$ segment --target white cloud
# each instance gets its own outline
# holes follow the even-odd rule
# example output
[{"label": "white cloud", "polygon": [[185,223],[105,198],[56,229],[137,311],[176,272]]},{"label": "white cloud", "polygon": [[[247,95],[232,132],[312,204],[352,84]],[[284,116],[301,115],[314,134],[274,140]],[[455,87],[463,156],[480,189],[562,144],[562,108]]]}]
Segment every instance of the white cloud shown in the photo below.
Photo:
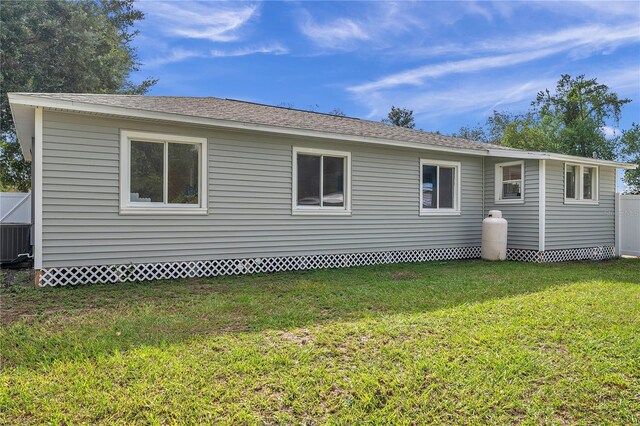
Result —
[{"label": "white cloud", "polygon": [[369,96],[361,96],[359,100],[366,105],[370,112],[366,117],[370,119],[378,119],[387,113],[390,105],[401,105],[414,111],[414,115],[420,121],[429,123],[443,118],[459,116],[466,113],[482,113],[488,116],[494,109],[501,110],[514,105],[526,107],[535,96],[538,91],[555,84],[555,80],[551,78],[536,78],[522,81],[514,80],[497,85],[492,81],[470,81],[452,86],[434,89],[376,92]]},{"label": "white cloud", "polygon": [[507,40],[492,40],[476,43],[470,46],[443,46],[431,51],[432,54],[445,55],[471,53],[506,53],[495,55],[431,64],[392,74],[371,82],[353,86],[347,89],[355,93],[387,89],[402,85],[421,85],[428,79],[444,77],[451,74],[470,73],[516,65],[540,59],[566,51],[573,58],[592,55],[596,51],[607,51],[621,45],[640,41],[640,33],[636,24],[612,27],[599,25],[576,27],[549,34],[541,34]]},{"label": "white cloud", "polygon": [[401,34],[420,34],[424,31],[426,24],[422,13],[415,13],[415,6],[409,2],[374,2],[358,3],[354,4],[366,5],[356,17],[351,18],[345,17],[333,18],[321,23],[306,10],[302,10],[299,15],[297,24],[300,32],[308,38],[318,47],[331,50],[349,51],[358,50],[365,46],[378,50],[385,47],[394,47],[395,37]]},{"label": "white cloud", "polygon": [[598,82],[606,85],[611,89],[621,95],[628,93],[633,93],[637,97],[640,92],[640,71],[636,65],[621,69],[607,69],[606,71],[594,74],[598,77]]},{"label": "white cloud", "polygon": [[466,6],[466,12],[469,14],[476,14],[481,16],[488,21],[493,21],[493,16],[489,10],[481,6],[478,2],[474,1],[469,1],[463,4]]},{"label": "white cloud", "polygon": [[308,12],[304,12],[304,17],[299,24],[299,30],[316,44],[322,47],[341,49],[351,45],[354,41],[360,41],[367,40],[371,37],[364,29],[361,23],[345,18],[339,18],[327,23],[322,24],[315,22]]},{"label": "white cloud", "polygon": [[145,13],[161,21],[160,28],[171,35],[188,38],[204,39],[216,42],[226,42],[238,40],[240,36],[239,32],[258,12],[257,4],[212,2],[201,3],[189,1],[169,2],[143,1],[138,4]]},{"label": "white cloud", "polygon": [[499,85],[492,82],[482,85],[471,81],[465,85],[439,91],[426,91],[407,99],[407,104],[423,115],[431,117],[447,116],[472,111],[482,111],[488,114],[495,109],[500,109],[505,106],[530,101],[538,91],[555,84],[555,80],[542,78],[523,81],[514,81]]},{"label": "white cloud", "polygon": [[619,132],[618,129],[608,126],[607,126],[600,127],[606,138],[612,138],[618,135]]},{"label": "white cloud", "polygon": [[[443,85],[439,87],[410,88],[398,87],[392,90],[355,93],[356,99],[369,109],[368,119],[378,119],[387,113],[390,105],[401,105],[414,111],[416,118],[427,122],[449,117],[455,117],[467,113],[477,113],[490,114],[494,110],[505,110],[522,111],[527,109],[538,92],[546,88],[554,89],[558,76],[553,76],[532,78],[528,77],[519,78],[514,77],[498,82],[490,78],[477,78],[460,81],[455,85]],[[637,67],[630,67],[607,70],[593,70],[599,81],[605,84],[622,96],[627,92],[639,93],[640,87]],[[609,134],[613,129],[604,129]]]},{"label": "white cloud", "polygon": [[640,32],[637,22],[630,24],[618,24],[609,26],[598,24],[581,26],[565,29],[550,33],[549,32],[533,34],[528,34],[524,36],[497,38],[466,44],[442,44],[437,46],[425,48],[413,48],[401,51],[403,55],[422,56],[465,55],[485,53],[502,53],[526,50],[524,49],[536,50],[550,48],[562,47],[567,50],[576,52],[581,49],[588,49],[591,53],[595,50],[610,50],[627,43],[640,41]]},{"label": "white cloud", "polygon": [[202,57],[204,53],[191,50],[187,50],[182,48],[174,48],[165,54],[161,56],[157,56],[148,60],[143,61],[144,65],[148,67],[156,67],[172,63],[182,62],[182,61],[198,57]]},{"label": "white cloud", "polygon": [[181,48],[170,49],[166,54],[143,61],[144,65],[151,68],[169,64],[176,63],[195,58],[208,58],[233,57],[246,56],[256,54],[265,54],[282,55],[288,53],[288,49],[280,44],[272,44],[270,45],[263,45],[252,47],[244,47],[231,50],[212,50],[208,52],[202,51],[188,50]]},{"label": "white cloud", "polygon": [[402,72],[393,74],[372,82],[349,87],[348,90],[355,93],[363,93],[391,88],[402,85],[413,85],[418,86],[424,83],[425,79],[430,78],[434,79],[452,74],[467,73],[515,65],[541,58],[560,52],[561,49],[556,48],[554,49],[548,49],[503,55],[461,60],[428,65]]},{"label": "white cloud", "polygon": [[265,54],[282,55],[288,53],[288,49],[280,44],[273,44],[269,45],[265,45],[254,47],[247,47],[231,50],[226,51],[220,50],[212,50],[209,54],[213,57],[235,57],[251,55],[256,54]]},{"label": "white cloud", "polygon": [[628,17],[639,12],[637,1],[632,0],[614,1],[608,0],[604,1],[585,0],[581,1],[558,2],[546,1],[531,3],[527,3],[527,5],[548,9],[552,13],[560,14],[565,16],[578,17],[587,17],[610,18],[617,19],[623,17]]}]

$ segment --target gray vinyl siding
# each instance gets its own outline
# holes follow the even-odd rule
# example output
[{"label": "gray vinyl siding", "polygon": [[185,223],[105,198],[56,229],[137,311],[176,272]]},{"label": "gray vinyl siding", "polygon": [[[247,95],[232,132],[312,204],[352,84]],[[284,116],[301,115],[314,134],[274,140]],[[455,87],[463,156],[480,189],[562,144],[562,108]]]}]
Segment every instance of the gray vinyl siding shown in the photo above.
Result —
[{"label": "gray vinyl siding", "polygon": [[614,213],[615,195],[615,169],[610,167],[599,167],[599,205],[589,205],[564,204],[564,163],[560,161],[547,161],[546,168],[546,250],[603,246],[613,246],[615,238],[615,217]]},{"label": "gray vinyl siding", "polygon": [[[482,201],[482,159],[478,157],[332,142],[316,139],[289,138],[238,132],[224,132],[210,128],[192,127],[55,112],[46,110],[44,116],[43,194],[43,267],[62,267],[86,265],[182,261],[233,258],[364,252],[479,246],[481,241]],[[119,214],[119,132],[121,128],[208,138],[208,216],[128,216]],[[291,214],[292,168],[292,146],[349,151],[352,157],[352,216],[295,216]],[[421,158],[461,162],[462,184],[462,214],[458,216],[419,216],[419,163]]]},{"label": "gray vinyl siding", "polygon": [[508,248],[539,250],[539,160],[525,160],[524,199],[524,204],[501,204],[495,202],[495,164],[516,161],[518,159],[496,158],[485,158],[485,215],[492,209],[501,210],[504,218],[508,221],[508,229],[507,244]]}]

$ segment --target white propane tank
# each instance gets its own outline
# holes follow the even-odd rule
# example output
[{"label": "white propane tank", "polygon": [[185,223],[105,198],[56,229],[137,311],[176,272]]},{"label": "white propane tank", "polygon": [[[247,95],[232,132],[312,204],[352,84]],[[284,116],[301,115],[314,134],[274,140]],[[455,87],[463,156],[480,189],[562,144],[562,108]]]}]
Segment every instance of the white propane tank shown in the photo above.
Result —
[{"label": "white propane tank", "polygon": [[481,258],[487,260],[506,260],[507,244],[507,236],[508,224],[506,219],[502,218],[502,212],[499,210],[489,210],[488,217],[483,220],[482,229],[482,239]]}]

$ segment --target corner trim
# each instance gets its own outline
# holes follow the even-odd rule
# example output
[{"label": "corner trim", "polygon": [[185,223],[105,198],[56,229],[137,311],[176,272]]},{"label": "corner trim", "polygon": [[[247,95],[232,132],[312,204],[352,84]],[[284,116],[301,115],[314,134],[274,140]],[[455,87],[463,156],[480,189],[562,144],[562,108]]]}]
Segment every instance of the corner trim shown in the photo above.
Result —
[{"label": "corner trim", "polygon": [[539,214],[539,251],[545,251],[546,229],[546,160],[539,160],[539,202],[538,206]]},{"label": "corner trim", "polygon": [[34,269],[38,270],[42,269],[43,261],[43,226],[42,222],[43,218],[43,107],[37,107],[34,112],[35,121],[34,142],[34,153],[33,157],[34,165],[34,186],[33,191],[34,213]]},{"label": "corner trim", "polygon": [[617,184],[617,175],[616,177],[616,182],[614,208],[614,237],[615,255],[620,257],[621,253],[621,212],[620,207],[621,199],[621,195],[618,191]]}]

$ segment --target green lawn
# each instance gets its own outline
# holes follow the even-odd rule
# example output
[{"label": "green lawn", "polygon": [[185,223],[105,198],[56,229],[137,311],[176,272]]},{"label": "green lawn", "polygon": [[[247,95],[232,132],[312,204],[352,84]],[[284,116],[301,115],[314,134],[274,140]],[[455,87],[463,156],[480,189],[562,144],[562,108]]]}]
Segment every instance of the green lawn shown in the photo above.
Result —
[{"label": "green lawn", "polygon": [[37,290],[17,285],[0,290],[2,310],[0,389],[0,424],[199,423],[336,423],[417,424],[421,423],[640,424],[640,260],[622,260],[538,265],[512,262],[452,261],[262,275]]}]

